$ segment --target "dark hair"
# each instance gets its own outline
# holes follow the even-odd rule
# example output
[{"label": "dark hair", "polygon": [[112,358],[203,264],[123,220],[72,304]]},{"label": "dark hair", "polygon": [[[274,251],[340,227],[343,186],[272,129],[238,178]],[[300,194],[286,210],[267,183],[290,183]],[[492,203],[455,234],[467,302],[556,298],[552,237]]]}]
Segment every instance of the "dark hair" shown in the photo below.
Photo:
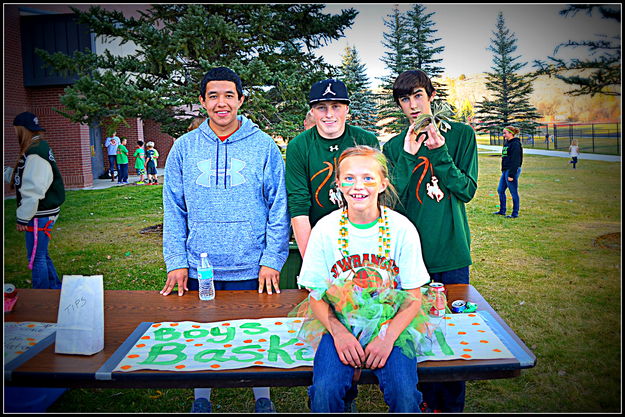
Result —
[{"label": "dark hair", "polygon": [[508,130],[515,138],[520,132],[520,130],[519,128],[515,126],[509,125],[504,128],[504,130]]},{"label": "dark hair", "polygon": [[208,71],[204,76],[200,85],[200,96],[204,99],[206,92],[206,85],[211,81],[232,81],[235,85],[239,100],[243,95],[242,83],[240,77],[232,70],[226,67],[216,67]]},{"label": "dark hair", "polygon": [[424,88],[427,95],[431,97],[435,91],[435,89],[428,75],[421,70],[409,70],[400,74],[395,81],[393,87],[393,97],[396,104],[399,105],[399,98],[410,95],[417,88]]},{"label": "dark hair", "polygon": [[139,146],[143,146],[144,144],[145,143],[141,140],[138,140],[137,143]]}]

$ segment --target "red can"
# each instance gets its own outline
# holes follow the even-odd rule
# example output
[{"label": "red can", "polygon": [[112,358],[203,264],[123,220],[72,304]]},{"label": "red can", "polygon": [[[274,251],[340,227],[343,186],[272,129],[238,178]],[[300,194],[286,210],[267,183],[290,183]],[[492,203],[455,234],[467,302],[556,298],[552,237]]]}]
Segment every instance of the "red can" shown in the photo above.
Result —
[{"label": "red can", "polygon": [[436,282],[433,282],[429,284],[429,286],[433,291],[442,292],[447,296],[447,290],[444,285],[444,284]]},{"label": "red can", "polygon": [[430,310],[429,314],[436,317],[441,317],[445,316],[446,298],[446,291],[444,285],[441,283],[434,282],[429,285],[431,293],[430,296],[430,300],[433,304]]}]

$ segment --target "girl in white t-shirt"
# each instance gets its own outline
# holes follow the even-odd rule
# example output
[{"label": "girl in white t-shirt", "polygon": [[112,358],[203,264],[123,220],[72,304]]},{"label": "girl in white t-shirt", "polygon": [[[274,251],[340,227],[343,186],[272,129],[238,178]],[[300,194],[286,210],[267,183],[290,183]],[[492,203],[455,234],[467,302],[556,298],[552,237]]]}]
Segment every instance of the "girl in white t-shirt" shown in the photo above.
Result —
[{"label": "girl in white t-shirt", "polygon": [[378,379],[390,412],[418,412],[422,397],[417,388],[417,346],[422,333],[427,329],[428,307],[422,299],[420,287],[430,280],[422,258],[420,240],[417,230],[407,218],[382,204],[397,200],[397,196],[389,180],[386,159],[380,151],[367,146],[358,146],[344,150],[339,159],[335,179],[344,207],[323,217],[312,230],[297,283],[311,291],[310,295],[293,313],[307,318],[298,336],[317,347],[313,368],[313,384],[309,389],[311,412],[338,412],[349,411],[349,403],[354,400],[357,390],[352,384],[355,372],[360,373],[360,368],[371,368]]},{"label": "girl in white t-shirt", "polygon": [[575,169],[578,161],[579,152],[579,148],[578,143],[576,139],[573,139],[569,148],[569,154],[572,159],[568,162],[573,164],[573,168]]}]

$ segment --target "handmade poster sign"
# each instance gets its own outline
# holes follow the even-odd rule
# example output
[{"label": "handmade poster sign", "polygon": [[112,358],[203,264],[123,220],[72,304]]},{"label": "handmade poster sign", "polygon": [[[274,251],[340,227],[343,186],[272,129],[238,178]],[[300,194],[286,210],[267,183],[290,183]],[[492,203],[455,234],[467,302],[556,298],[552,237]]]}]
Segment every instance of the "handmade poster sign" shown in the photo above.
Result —
[{"label": "handmade poster sign", "polygon": [[312,365],[314,349],[296,338],[297,328],[302,323],[300,318],[264,318],[253,320],[236,320],[208,323],[186,322],[165,322],[152,324],[113,371],[132,371],[140,369],[189,371],[202,370],[216,370],[235,369],[256,366],[287,368]]},{"label": "handmade poster sign", "polygon": [[422,346],[424,354],[418,357],[418,362],[431,360],[474,359],[487,359],[514,358],[514,356],[492,330],[480,312],[466,314],[448,314],[438,320],[440,324],[429,338],[430,346]]},{"label": "handmade poster sign", "polygon": [[[282,317],[278,318],[248,319],[206,323],[188,322],[168,322],[154,323],[134,341],[129,351],[123,353],[123,358],[112,371],[127,372],[145,369],[175,371],[217,370],[236,369],[254,366],[289,368],[313,365],[314,349],[308,344],[295,338],[303,319]],[[510,358],[515,357],[494,333],[479,313],[469,314],[450,314],[440,319],[440,323],[430,338],[432,343],[418,360],[485,359]]]},{"label": "handmade poster sign", "polygon": [[104,326],[103,281],[102,275],[94,276],[64,276],[59,305],[56,336],[55,353],[91,355],[101,351],[104,347]]},{"label": "handmade poster sign", "polygon": [[55,332],[56,328],[56,323],[29,322],[4,322],[4,364],[5,366],[13,360],[25,354],[30,349]]}]

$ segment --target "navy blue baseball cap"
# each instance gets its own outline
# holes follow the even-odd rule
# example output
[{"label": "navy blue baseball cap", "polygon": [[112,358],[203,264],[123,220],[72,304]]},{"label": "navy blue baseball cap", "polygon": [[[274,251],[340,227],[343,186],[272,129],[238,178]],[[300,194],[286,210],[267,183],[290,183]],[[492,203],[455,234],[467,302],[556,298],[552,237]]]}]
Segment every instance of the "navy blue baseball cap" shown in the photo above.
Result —
[{"label": "navy blue baseball cap", "polygon": [[334,79],[325,79],[327,80],[320,81],[314,84],[311,88],[309,95],[309,105],[313,105],[315,103],[323,101],[334,101],[343,102],[349,105],[350,101],[347,89],[345,85],[342,81]]},{"label": "navy blue baseball cap", "polygon": [[46,130],[39,125],[38,117],[34,114],[29,112],[23,112],[16,116],[13,122],[13,126],[23,126],[32,131],[44,131]]}]

